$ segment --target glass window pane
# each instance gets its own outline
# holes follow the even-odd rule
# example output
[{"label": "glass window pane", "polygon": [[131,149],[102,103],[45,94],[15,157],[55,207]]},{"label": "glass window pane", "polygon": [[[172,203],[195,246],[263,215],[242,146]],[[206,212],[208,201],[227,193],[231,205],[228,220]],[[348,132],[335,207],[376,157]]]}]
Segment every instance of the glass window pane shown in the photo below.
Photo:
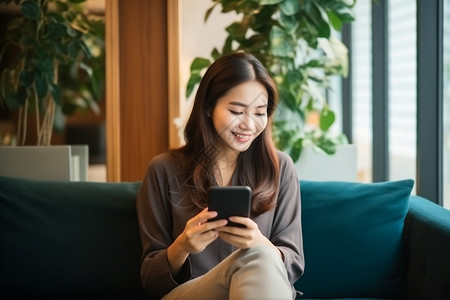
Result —
[{"label": "glass window pane", "polygon": [[443,122],[444,126],[443,131],[443,163],[444,161],[443,170],[443,183],[444,187],[443,194],[443,206],[450,209],[450,1],[444,1],[443,36],[443,58],[444,62],[443,75]]},{"label": "glass window pane", "polygon": [[416,77],[416,22],[416,2],[408,0],[390,0],[388,8],[388,65],[389,83],[388,82],[389,109],[389,180],[395,180],[409,178],[416,179],[416,102],[417,96]]},{"label": "glass window pane", "polygon": [[353,143],[357,146],[358,156],[357,166],[358,172],[358,180],[364,182],[372,182],[372,103],[372,57],[371,53],[372,49],[371,18],[371,10],[372,0],[360,0],[355,4],[354,11],[356,19],[352,24],[351,36],[352,46],[351,59],[352,63],[351,67],[352,77],[352,102],[353,110],[352,114],[353,132]]}]

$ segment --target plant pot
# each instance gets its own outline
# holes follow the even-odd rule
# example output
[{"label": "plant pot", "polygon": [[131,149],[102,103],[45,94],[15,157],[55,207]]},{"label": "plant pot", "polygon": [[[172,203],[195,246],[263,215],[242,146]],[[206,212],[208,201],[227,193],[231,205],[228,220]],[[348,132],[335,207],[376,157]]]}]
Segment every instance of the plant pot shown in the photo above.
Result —
[{"label": "plant pot", "polygon": [[316,151],[313,147],[304,147],[299,159],[295,164],[296,169],[299,179],[319,181],[342,181],[357,182],[357,149],[356,145],[338,145],[335,154],[330,155]]},{"label": "plant pot", "polygon": [[0,146],[0,175],[5,176],[41,180],[70,181],[87,181],[88,175],[88,145],[64,145],[60,146],[20,146],[16,147],[10,146]]}]

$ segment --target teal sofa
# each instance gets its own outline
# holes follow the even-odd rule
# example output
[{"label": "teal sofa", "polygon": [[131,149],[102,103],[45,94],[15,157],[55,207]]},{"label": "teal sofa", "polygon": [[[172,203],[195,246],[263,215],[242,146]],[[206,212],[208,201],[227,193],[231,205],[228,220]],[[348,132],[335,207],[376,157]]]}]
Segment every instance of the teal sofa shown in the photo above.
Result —
[{"label": "teal sofa", "polygon": [[[359,183],[301,181],[302,219],[306,267],[304,275],[297,281],[296,287],[304,292],[303,299],[394,299],[401,298],[450,299],[450,212],[421,197],[409,196],[413,183],[410,179],[401,181],[365,184]],[[0,298],[81,299],[141,299],[149,297],[141,286],[139,273],[141,246],[136,216],[135,197],[140,183],[52,182],[0,177]]]}]

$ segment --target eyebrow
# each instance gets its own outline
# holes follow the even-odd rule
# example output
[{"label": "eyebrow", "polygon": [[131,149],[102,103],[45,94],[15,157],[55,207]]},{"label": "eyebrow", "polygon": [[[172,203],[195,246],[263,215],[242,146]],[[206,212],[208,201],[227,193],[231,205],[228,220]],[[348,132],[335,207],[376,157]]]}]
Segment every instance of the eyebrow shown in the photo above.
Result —
[{"label": "eyebrow", "polygon": [[[227,104],[232,105],[244,107],[249,107],[246,104],[239,102],[234,101]],[[263,104],[261,105],[255,107],[257,108],[264,108],[268,106],[268,104]]]}]

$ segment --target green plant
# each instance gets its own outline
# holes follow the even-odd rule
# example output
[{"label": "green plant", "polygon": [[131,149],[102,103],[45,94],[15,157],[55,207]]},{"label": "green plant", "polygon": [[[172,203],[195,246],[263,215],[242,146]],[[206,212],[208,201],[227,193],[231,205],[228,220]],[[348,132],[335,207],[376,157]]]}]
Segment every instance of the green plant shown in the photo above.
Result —
[{"label": "green plant", "polygon": [[[19,109],[18,140],[21,145],[25,144],[28,111],[35,112],[38,142],[40,146],[50,145],[51,138],[57,113],[71,114],[77,107],[90,107],[98,110],[96,103],[102,93],[103,79],[103,70],[98,65],[103,58],[103,21],[90,15],[80,4],[86,0],[14,0],[15,4],[19,6],[20,14],[9,22],[6,33],[2,41],[0,60],[7,64],[1,73],[0,84],[0,104],[7,106],[9,110]],[[0,0],[0,4],[10,4],[13,0]],[[93,49],[98,55],[92,55]]]},{"label": "green plant", "polygon": [[[198,57],[193,60],[190,71],[190,76],[186,89],[186,97],[190,95],[201,79],[202,73],[215,59],[222,55],[237,51],[252,53],[264,64],[273,75],[278,85],[280,101],[273,126],[273,136],[278,148],[289,153],[295,162],[299,157],[304,145],[312,145],[317,149],[332,155],[336,150],[336,145],[348,142],[344,134],[334,135],[329,131],[335,120],[335,114],[330,108],[325,97],[326,91],[330,89],[329,81],[332,76],[346,76],[348,71],[348,51],[344,44],[332,36],[332,31],[340,31],[344,23],[354,21],[352,8],[357,0],[241,0],[237,1],[225,0],[212,0],[213,6],[204,14],[206,23],[213,9],[220,4],[222,13],[235,12],[242,18],[226,27],[227,36],[222,50],[212,49],[211,59]],[[317,122],[311,124],[308,120],[316,118]]]}]

